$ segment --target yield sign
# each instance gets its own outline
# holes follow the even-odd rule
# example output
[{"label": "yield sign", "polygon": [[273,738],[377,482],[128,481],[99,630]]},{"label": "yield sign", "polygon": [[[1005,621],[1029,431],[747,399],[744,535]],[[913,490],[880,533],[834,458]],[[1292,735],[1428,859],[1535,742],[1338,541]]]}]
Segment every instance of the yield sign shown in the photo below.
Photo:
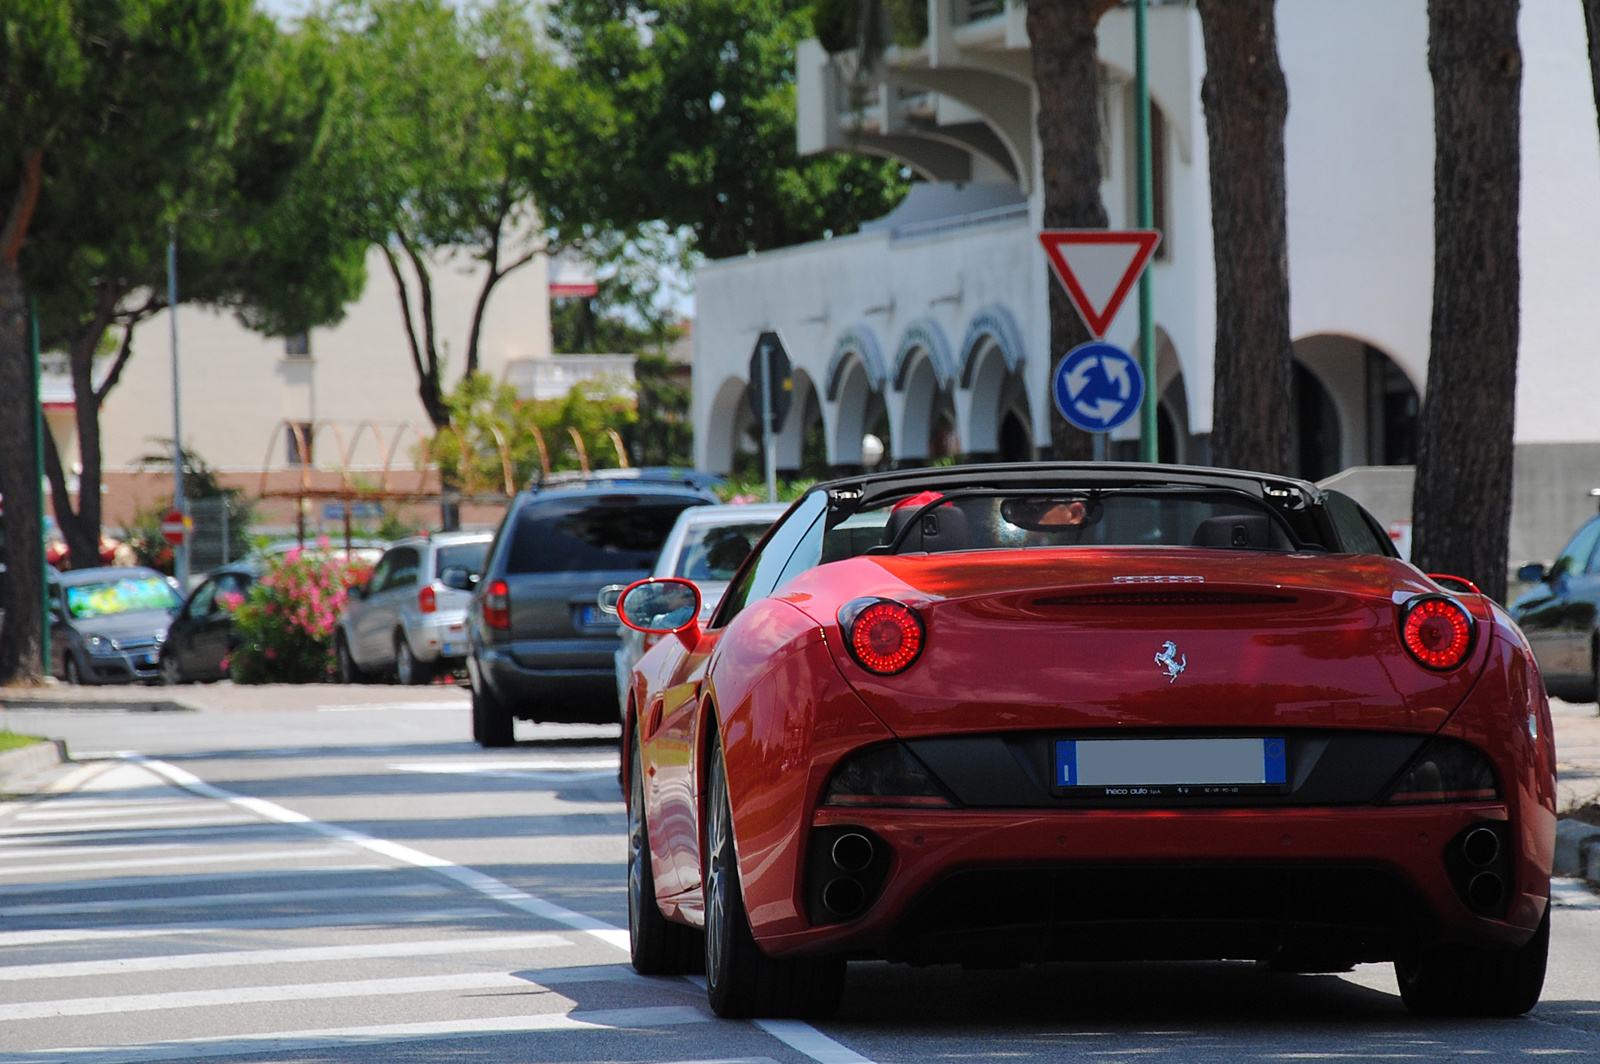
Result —
[{"label": "yield sign", "polygon": [[1160,233],[1155,230],[1043,230],[1038,235],[1055,272],[1092,335],[1097,339],[1104,337],[1122,304],[1148,263],[1160,241]]}]

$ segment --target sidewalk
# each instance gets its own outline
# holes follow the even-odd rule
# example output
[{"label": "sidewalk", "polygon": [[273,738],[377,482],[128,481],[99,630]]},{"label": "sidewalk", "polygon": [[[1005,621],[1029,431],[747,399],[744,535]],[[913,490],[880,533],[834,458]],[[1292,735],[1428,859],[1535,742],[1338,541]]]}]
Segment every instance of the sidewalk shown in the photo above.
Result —
[{"label": "sidewalk", "polygon": [[1550,702],[1557,748],[1558,794],[1558,811],[1564,815],[1574,809],[1600,801],[1600,716],[1595,703],[1570,703],[1552,698]]}]

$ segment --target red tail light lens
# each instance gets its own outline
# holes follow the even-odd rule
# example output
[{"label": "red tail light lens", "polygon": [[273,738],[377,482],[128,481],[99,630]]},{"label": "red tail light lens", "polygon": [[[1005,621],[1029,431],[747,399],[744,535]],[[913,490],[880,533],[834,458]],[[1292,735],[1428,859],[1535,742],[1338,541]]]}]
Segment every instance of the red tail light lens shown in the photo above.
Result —
[{"label": "red tail light lens", "polygon": [[879,675],[892,675],[904,671],[918,658],[925,640],[922,622],[915,612],[901,603],[883,599],[865,599],[849,603],[840,610],[840,622],[846,644],[852,656],[864,669]]},{"label": "red tail light lens", "polygon": [[431,585],[426,585],[419,590],[418,597],[418,607],[420,612],[427,614],[435,613],[437,608],[435,588]]},{"label": "red tail light lens", "polygon": [[509,588],[504,580],[496,580],[489,585],[482,602],[482,611],[485,624],[492,628],[503,629],[510,629]]},{"label": "red tail light lens", "polygon": [[1456,602],[1443,597],[1427,596],[1411,600],[1404,609],[1401,620],[1401,635],[1407,651],[1423,666],[1437,670],[1447,670],[1459,666],[1467,657],[1471,649],[1475,627],[1472,617]]}]

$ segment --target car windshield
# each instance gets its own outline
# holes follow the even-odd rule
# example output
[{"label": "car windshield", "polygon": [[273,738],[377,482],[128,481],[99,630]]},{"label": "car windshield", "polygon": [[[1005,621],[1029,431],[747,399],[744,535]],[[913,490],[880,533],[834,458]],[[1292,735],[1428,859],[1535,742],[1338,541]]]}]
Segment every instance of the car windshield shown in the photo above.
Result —
[{"label": "car windshield", "polygon": [[674,575],[697,581],[730,581],[739,566],[770,525],[770,521],[747,522],[733,524],[691,526],[686,532]]},{"label": "car windshield", "polygon": [[180,604],[176,595],[164,579],[153,576],[142,576],[93,583],[75,584],[64,588],[66,607],[70,616],[76,619],[148,610],[172,610]]},{"label": "car windshield", "polygon": [[438,547],[434,571],[439,574],[450,568],[461,568],[470,573],[477,573],[481,570],[484,558],[490,545],[488,541],[446,545]]},{"label": "car windshield", "polygon": [[681,511],[694,503],[684,498],[657,499],[627,496],[529,506],[518,517],[506,567],[509,574],[627,570],[649,570],[656,562],[661,547]]},{"label": "car windshield", "polygon": [[893,549],[897,553],[1047,547],[1186,547],[1287,551],[1297,549],[1280,519],[1264,504],[1241,493],[1224,492],[1120,489],[1112,491],[951,492],[945,495],[929,492],[858,512],[827,530],[822,547],[822,562]]}]

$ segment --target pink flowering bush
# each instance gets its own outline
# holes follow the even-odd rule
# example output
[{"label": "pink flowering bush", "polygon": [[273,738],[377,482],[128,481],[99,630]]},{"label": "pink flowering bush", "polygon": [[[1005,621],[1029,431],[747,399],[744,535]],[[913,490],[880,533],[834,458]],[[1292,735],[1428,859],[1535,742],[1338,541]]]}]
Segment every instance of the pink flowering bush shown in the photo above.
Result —
[{"label": "pink flowering bush", "polygon": [[371,567],[347,562],[330,551],[325,540],[317,551],[293,550],[269,560],[266,571],[253,583],[245,600],[236,609],[233,620],[240,640],[229,659],[230,676],[238,683],[307,683],[327,681],[333,670],[333,635],[335,623],[345,605],[348,586],[365,582]]}]

